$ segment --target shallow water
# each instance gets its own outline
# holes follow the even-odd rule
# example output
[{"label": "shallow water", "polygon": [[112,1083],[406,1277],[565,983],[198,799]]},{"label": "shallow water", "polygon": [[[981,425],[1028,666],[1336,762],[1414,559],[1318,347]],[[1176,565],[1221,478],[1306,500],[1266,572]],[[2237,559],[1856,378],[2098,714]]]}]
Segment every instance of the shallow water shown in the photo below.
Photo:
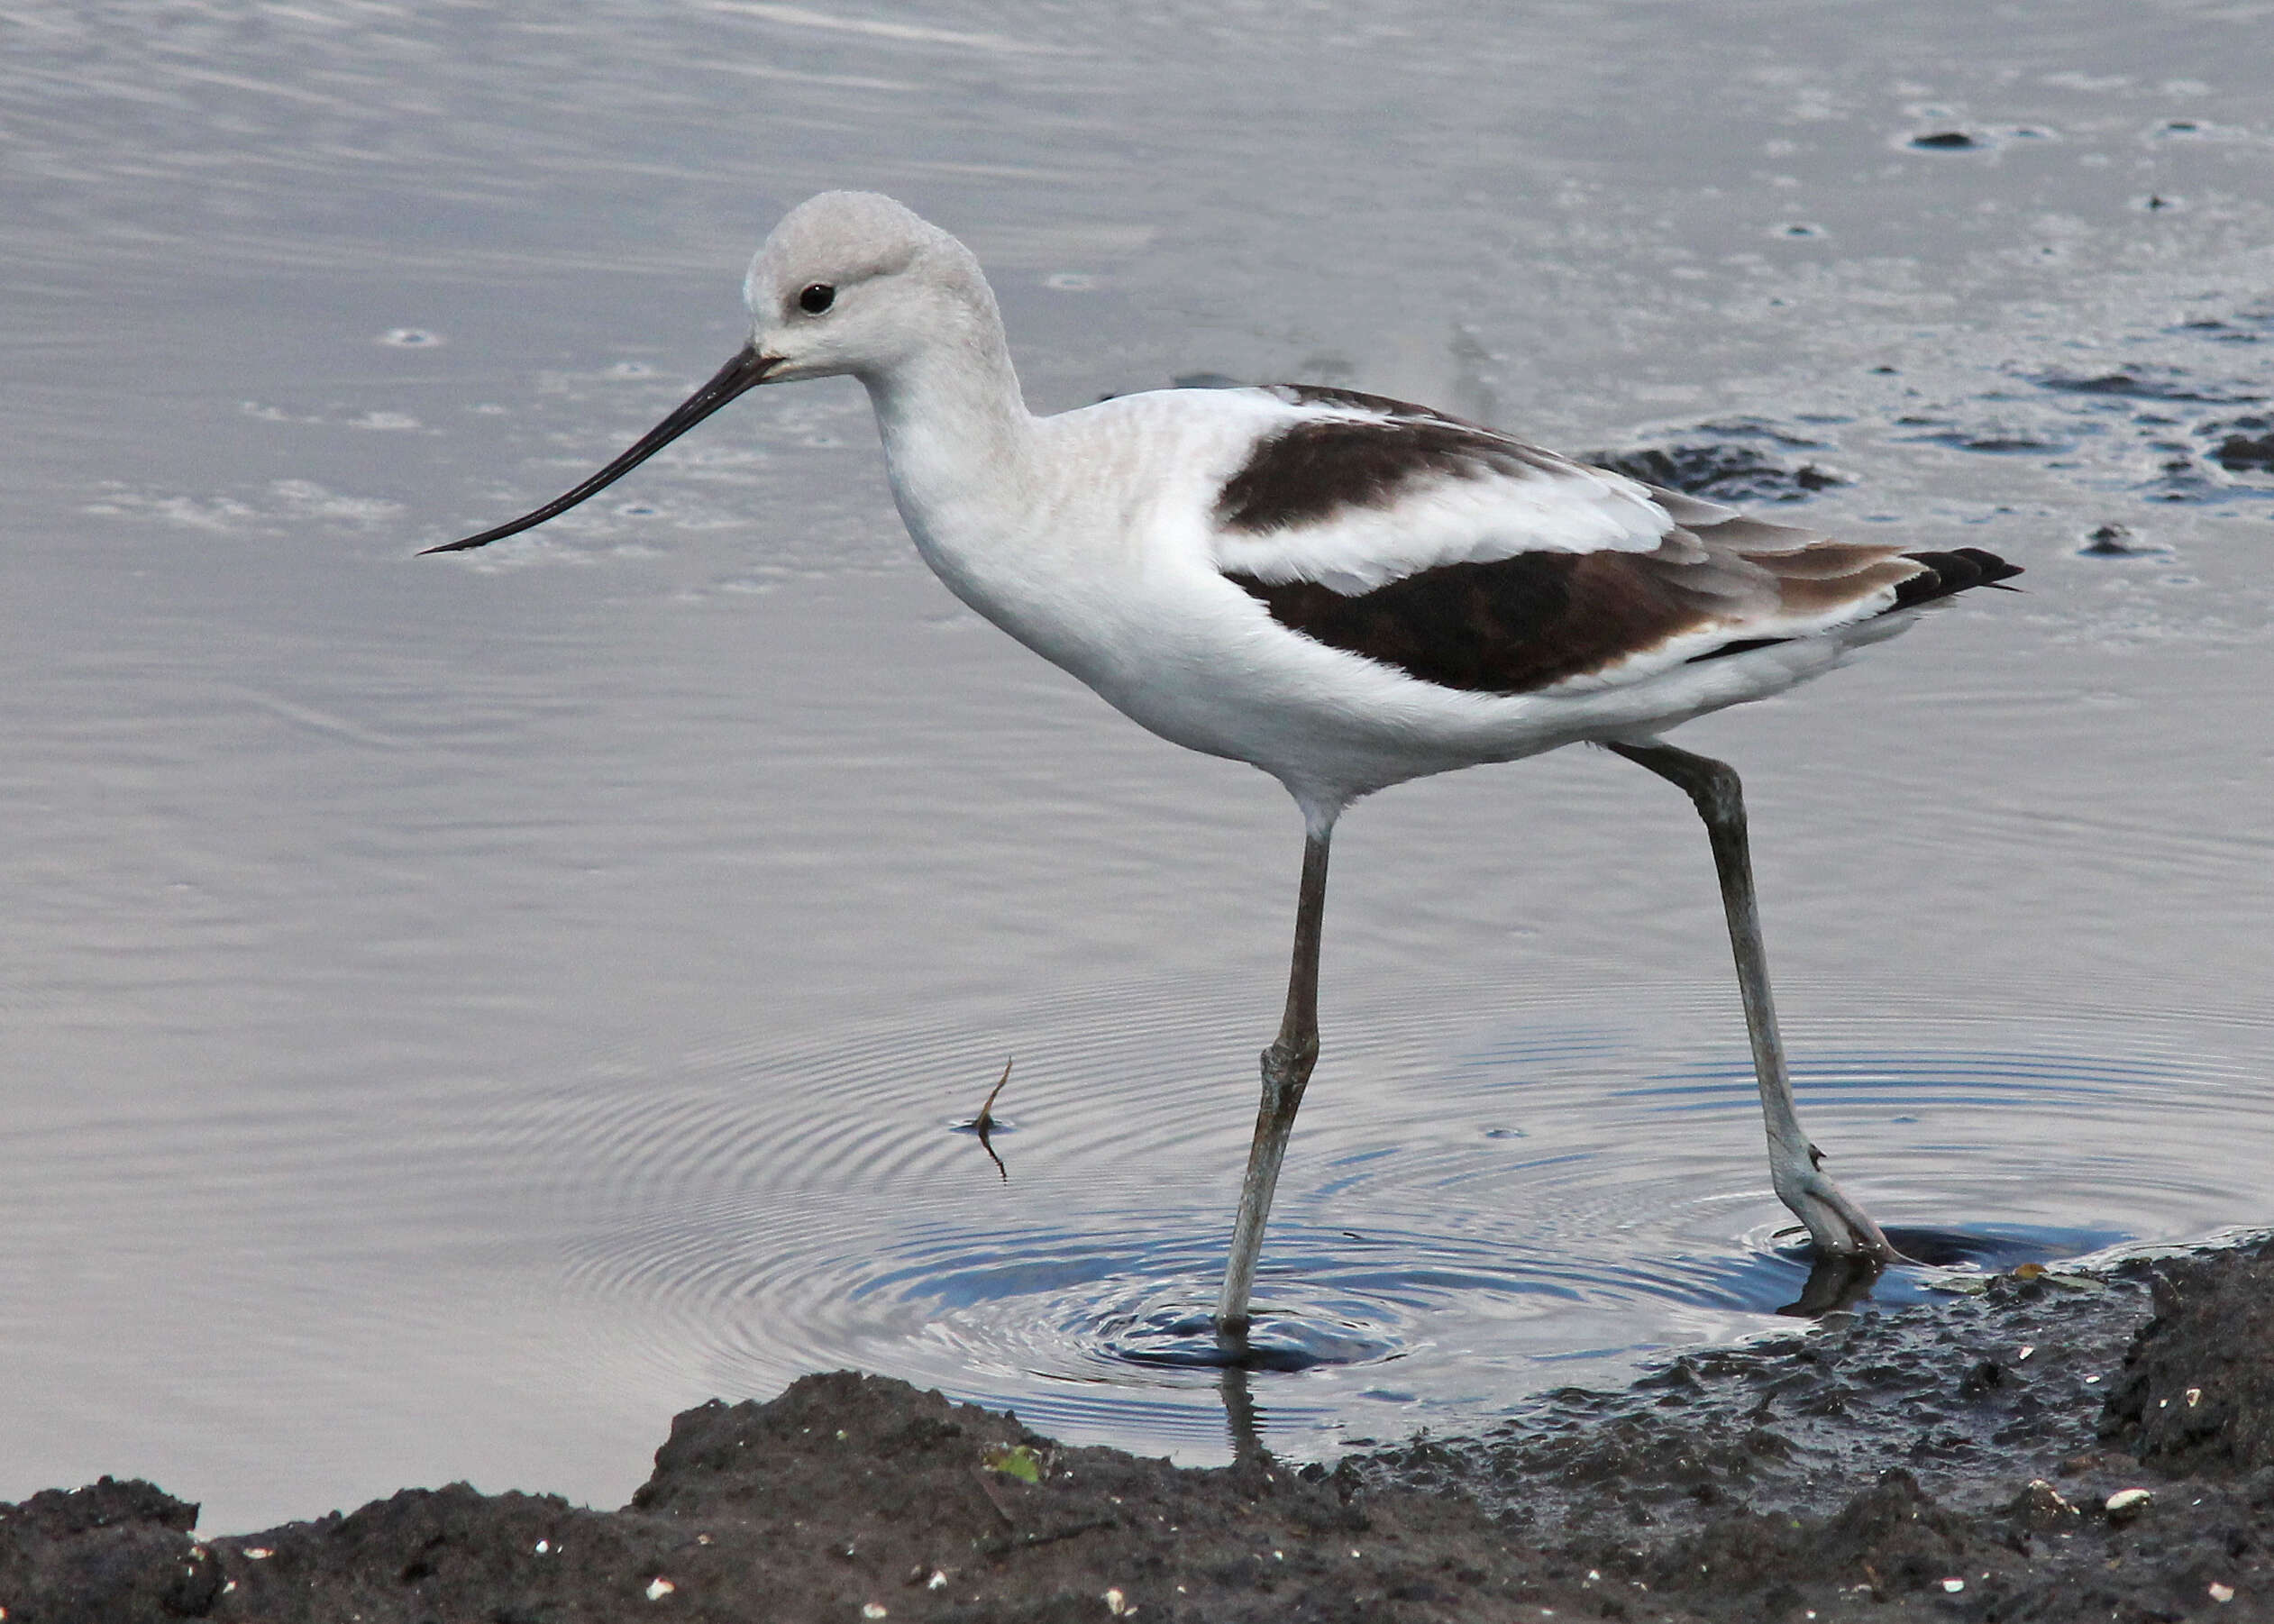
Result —
[{"label": "shallow water", "polygon": [[[1772,955],[1811,1131],[1884,1222],[1966,1237],[1983,1264],[2194,1238],[2274,1209],[2268,693],[2274,686],[2274,472],[2216,454],[2274,415],[2274,178],[2262,12],[2251,6],[1912,7],[1269,8],[631,6],[15,6],[0,18],[1,419],[14,521],[0,553],[0,1025],[9,1170],[0,1216],[0,1499],[109,1472],[150,1475],[239,1528],[451,1477],[620,1501],[674,1408],[849,1363],[1002,1403],[1063,1435],[1209,1461],[1227,1447],[1213,1376],[1156,1363],[1210,1298],[1280,987],[1298,847],[1293,813],[1256,774],[1161,746],[955,606],[908,552],[856,388],[826,384],[755,396],[577,515],[467,560],[411,554],[550,497],[643,430],[738,343],[741,264],[779,210],[825,184],[882,187],[965,235],[991,265],[1034,402],[1051,409],[1197,372],[1342,381],[1447,404],[1573,450],[1737,442],[1844,479],[1791,508],[1814,525],[2014,555],[2028,596],[1960,604],[1809,690],[1685,731],[1747,772]],[[1403,789],[1353,813],[1338,844],[1320,1067],[1292,1150],[1262,1281],[1272,1336],[1326,1362],[1256,1381],[1267,1440],[1294,1452],[1484,1420],[1546,1386],[1614,1378],[1655,1346],[1757,1332],[1801,1284],[1766,1177],[1704,844],[1679,796],[1615,761],[1571,753]],[[999,1179],[963,1120],[1011,1058]]]}]

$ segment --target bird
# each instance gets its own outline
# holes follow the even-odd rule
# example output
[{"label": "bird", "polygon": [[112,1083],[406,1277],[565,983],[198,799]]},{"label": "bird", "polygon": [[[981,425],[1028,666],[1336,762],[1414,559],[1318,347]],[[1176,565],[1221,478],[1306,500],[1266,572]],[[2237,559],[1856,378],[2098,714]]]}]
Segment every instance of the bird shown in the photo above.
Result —
[{"label": "bird", "polygon": [[476,550],[542,524],[591,497],[739,397],[757,388],[849,374],[872,400],[891,494],[918,554],[961,601],[1155,734],[1189,749],[1255,765],[1286,788],[1305,827],[1288,989],[1279,1029],[1261,1056],[1261,1099],[1212,1323],[1218,1346],[1234,1358],[1247,1349],[1256,1264],[1290,1135],[1319,1054],[1318,980],[1329,846],[1340,814],[1361,798],[1412,779],[1586,743],[1635,763],[1685,791],[1706,826],[1731,943],[1777,1197],[1804,1224],[1817,1254],[1874,1271],[1902,1257],[1878,1224],[1828,1175],[1798,1117],[1771,996],[1739,774],[1728,763],[1665,743],[1664,734],[1695,716],[1787,690],[1912,624],[1924,607],[2021,572],[1986,550],[1919,551],[1852,543],[1631,478],[1431,408],[1338,388],[1297,384],[1155,389],[1039,417],[1027,408],[996,299],[976,256],[952,234],[878,193],[832,190],[790,208],[757,250],[744,283],[751,337],[715,376],[604,469],[521,518],[425,552]]}]

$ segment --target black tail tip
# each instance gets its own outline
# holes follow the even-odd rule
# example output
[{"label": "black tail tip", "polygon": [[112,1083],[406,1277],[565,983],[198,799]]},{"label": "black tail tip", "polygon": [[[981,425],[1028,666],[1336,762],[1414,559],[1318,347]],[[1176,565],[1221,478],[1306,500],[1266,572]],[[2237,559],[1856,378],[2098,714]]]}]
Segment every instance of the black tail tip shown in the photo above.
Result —
[{"label": "black tail tip", "polygon": [[1896,607],[1935,600],[1978,587],[1996,587],[2011,591],[2001,583],[2023,572],[2023,568],[1983,549],[1967,547],[1946,552],[1907,552],[1904,556],[1926,567],[1923,572],[1898,585]]}]

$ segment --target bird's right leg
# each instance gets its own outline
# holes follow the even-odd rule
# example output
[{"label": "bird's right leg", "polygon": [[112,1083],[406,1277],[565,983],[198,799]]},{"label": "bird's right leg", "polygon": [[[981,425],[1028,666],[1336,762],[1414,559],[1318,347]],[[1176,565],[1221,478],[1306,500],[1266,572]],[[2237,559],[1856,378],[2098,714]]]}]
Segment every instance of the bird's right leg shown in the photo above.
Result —
[{"label": "bird's right leg", "polygon": [[1876,1222],[1820,1168],[1822,1156],[1800,1125],[1771,996],[1755,890],[1740,780],[1728,763],[1661,744],[1641,745],[1603,740],[1606,748],[1680,787],[1689,795],[1707,828],[1717,870],[1749,1030],[1768,1143],[1772,1185],[1782,1201],[1806,1225],[1818,1249],[1831,1255],[1863,1255],[1883,1264],[1901,1258]]},{"label": "bird's right leg", "polygon": [[1329,834],[1325,830],[1307,834],[1287,1002],[1279,1035],[1261,1056],[1262,1098],[1215,1322],[1219,1345],[1232,1353],[1245,1349],[1249,1324],[1249,1300],[1263,1235],[1292,1124],[1318,1055],[1317,984]]}]

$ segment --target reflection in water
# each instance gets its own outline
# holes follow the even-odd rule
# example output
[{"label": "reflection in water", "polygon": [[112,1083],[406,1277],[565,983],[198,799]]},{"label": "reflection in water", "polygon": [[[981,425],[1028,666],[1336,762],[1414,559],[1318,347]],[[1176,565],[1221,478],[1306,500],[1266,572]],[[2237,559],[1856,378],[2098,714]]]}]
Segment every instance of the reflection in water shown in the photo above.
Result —
[{"label": "reflection in water", "polygon": [[1246,1465],[1260,1462],[1265,1454],[1247,1367],[1240,1363],[1226,1364],[1219,1376],[1219,1392],[1222,1400],[1233,1464]]},{"label": "reflection in water", "polygon": [[992,1108],[1010,1077],[1013,1062],[1007,1060],[1002,1072],[987,1095],[975,1117],[965,1122],[956,1123],[955,1131],[973,1134],[1004,1183],[1009,1183],[1009,1172],[1001,1157],[993,1145],[992,1136],[1004,1128],[992,1115]]},{"label": "reflection in water", "polygon": [[[1862,1255],[1841,1256],[1813,1253],[1806,1280],[1797,1299],[1776,1309],[1780,1316],[1813,1318],[1855,1305],[1868,1296],[1887,1266],[1877,1258]],[[1899,1249],[1904,1244],[1890,1230],[1889,1237]]]}]

